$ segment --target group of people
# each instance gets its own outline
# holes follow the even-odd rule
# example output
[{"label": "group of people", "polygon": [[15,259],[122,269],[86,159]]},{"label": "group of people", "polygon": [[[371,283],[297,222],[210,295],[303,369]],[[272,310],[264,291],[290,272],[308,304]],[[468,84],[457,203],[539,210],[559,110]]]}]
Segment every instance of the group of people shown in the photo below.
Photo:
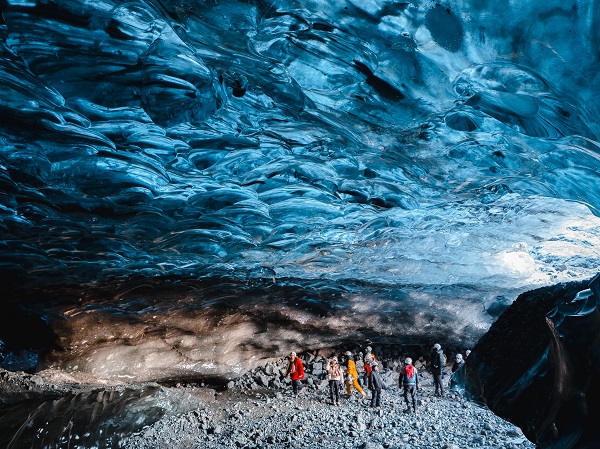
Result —
[{"label": "group of people", "polygon": [[[364,376],[363,385],[359,380],[359,375],[353,354],[348,350],[341,364],[335,356],[328,358],[324,368],[327,373],[330,401],[333,406],[340,406],[340,392],[344,383],[348,396],[352,395],[354,389],[365,399],[367,395],[362,387],[366,386],[371,392],[370,408],[376,407],[381,408],[381,394],[383,387],[383,383],[380,373],[380,365],[371,347],[366,347],[364,358],[356,360],[362,365]],[[404,361],[404,365],[400,370],[398,381],[403,393],[407,413],[411,412],[416,413],[417,409],[416,395],[419,388],[419,374],[411,358],[407,357]],[[446,358],[440,344],[436,343],[432,349],[433,354],[431,368],[436,396],[443,397],[445,393],[443,383],[443,371],[446,364]],[[301,360],[293,351],[289,358],[289,362],[284,377],[290,376],[293,394],[297,396],[302,386],[301,381],[304,377],[304,368]],[[463,368],[465,361],[461,354],[456,354],[451,373],[459,373],[464,372]],[[459,382],[451,381],[450,389],[454,389]],[[471,352],[467,351],[466,355]]]}]

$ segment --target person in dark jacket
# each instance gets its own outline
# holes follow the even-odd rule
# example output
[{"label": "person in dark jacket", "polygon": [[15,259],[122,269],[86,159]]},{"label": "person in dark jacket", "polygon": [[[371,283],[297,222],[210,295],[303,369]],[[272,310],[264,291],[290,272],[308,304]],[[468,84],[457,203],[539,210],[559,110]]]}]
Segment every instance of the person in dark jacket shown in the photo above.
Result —
[{"label": "person in dark jacket", "polygon": [[465,360],[463,358],[462,354],[458,353],[455,357],[455,360],[452,367],[452,373],[454,373],[462,368],[465,362]]},{"label": "person in dark jacket", "polygon": [[405,360],[405,366],[400,371],[399,383],[402,388],[403,386],[404,399],[407,407],[404,413],[409,413],[411,409],[409,402],[409,397],[412,399],[412,409],[415,414],[416,412],[416,392],[418,391],[419,383],[419,379],[417,369],[412,364],[412,359],[408,356]]},{"label": "person in dark jacket", "polygon": [[375,361],[371,361],[371,371],[369,381],[370,386],[372,394],[370,408],[377,407],[381,408],[381,395],[383,383],[379,370],[379,364]]},{"label": "person in dark jacket", "polygon": [[450,379],[450,390],[455,393],[461,394],[464,393],[465,377],[465,361],[461,353],[455,355],[455,360],[452,367],[452,373]]},{"label": "person in dark jacket", "polygon": [[443,371],[445,363],[445,357],[441,348],[440,344],[436,343],[433,347],[433,355],[432,366],[431,371],[432,371],[435,390],[435,396],[444,396],[443,377]]}]

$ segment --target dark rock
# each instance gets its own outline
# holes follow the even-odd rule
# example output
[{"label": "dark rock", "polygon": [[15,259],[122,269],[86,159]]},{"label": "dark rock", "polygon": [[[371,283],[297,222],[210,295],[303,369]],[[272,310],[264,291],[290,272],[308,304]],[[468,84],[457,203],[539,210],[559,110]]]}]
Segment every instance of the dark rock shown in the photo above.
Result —
[{"label": "dark rock", "polygon": [[558,285],[522,294],[499,318],[479,341],[466,362],[467,380],[467,391],[470,396],[484,402],[497,414],[518,425],[529,439],[536,442],[540,449],[558,447],[562,449],[600,447],[600,436],[596,429],[596,417],[600,414],[600,307],[600,274],[591,281]]}]

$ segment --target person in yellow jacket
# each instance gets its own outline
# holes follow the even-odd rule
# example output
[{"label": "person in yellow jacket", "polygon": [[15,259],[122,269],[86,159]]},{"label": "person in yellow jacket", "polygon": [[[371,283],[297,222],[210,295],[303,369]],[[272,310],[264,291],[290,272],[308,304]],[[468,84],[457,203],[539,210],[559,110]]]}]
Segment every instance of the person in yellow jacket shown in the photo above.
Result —
[{"label": "person in yellow jacket", "polygon": [[358,375],[353,357],[351,352],[347,351],[345,354],[347,359],[346,362],[346,367],[345,371],[346,375],[346,389],[349,396],[352,394],[352,387],[358,391],[364,399],[366,395],[360,386],[358,380]]}]

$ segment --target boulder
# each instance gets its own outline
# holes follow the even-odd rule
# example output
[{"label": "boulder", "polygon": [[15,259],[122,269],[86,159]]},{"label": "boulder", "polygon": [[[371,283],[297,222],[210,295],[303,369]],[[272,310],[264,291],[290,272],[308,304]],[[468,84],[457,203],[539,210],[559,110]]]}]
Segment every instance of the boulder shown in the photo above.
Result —
[{"label": "boulder", "polygon": [[597,417],[600,413],[600,275],[587,282],[571,283],[538,289],[521,295],[499,318],[479,341],[466,361],[466,391],[471,398],[485,403],[495,413],[520,427],[527,438],[536,443],[539,449],[554,448],[568,449],[600,447],[600,435],[597,431]]}]

